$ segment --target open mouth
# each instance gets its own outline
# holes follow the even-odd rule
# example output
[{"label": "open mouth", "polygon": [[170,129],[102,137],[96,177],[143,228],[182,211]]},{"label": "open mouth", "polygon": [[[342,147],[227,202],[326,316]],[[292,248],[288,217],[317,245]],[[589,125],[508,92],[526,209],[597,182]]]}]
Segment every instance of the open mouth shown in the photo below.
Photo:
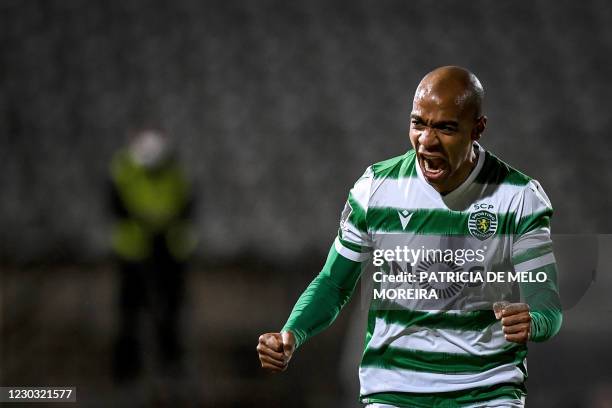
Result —
[{"label": "open mouth", "polygon": [[424,176],[428,179],[434,181],[441,179],[447,173],[448,169],[446,161],[443,158],[430,156],[421,156],[421,167],[423,171]]}]

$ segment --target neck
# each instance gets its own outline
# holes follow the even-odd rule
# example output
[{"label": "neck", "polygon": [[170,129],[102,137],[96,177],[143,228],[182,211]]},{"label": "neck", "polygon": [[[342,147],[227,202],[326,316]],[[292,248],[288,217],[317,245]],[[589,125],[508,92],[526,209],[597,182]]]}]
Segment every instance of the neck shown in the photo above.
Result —
[{"label": "neck", "polygon": [[458,170],[456,177],[450,182],[448,186],[445,186],[438,190],[440,194],[445,195],[451,192],[461,185],[470,175],[476,166],[478,161],[479,153],[479,149],[474,145],[472,145],[469,156],[465,162],[461,166]]}]

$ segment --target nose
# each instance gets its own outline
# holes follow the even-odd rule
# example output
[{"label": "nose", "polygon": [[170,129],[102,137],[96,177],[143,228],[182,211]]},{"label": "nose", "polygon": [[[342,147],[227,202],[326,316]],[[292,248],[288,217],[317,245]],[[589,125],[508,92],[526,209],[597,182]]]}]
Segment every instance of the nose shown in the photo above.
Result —
[{"label": "nose", "polygon": [[431,147],[436,146],[439,142],[437,135],[436,130],[428,126],[426,126],[422,131],[419,136],[418,140],[421,145],[427,149]]}]

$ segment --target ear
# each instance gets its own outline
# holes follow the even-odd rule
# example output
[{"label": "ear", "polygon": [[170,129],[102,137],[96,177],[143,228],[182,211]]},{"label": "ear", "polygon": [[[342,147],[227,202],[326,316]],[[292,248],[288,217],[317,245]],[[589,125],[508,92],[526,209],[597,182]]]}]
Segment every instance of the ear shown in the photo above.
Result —
[{"label": "ear", "polygon": [[476,122],[472,130],[471,139],[474,141],[478,141],[481,137],[486,127],[487,119],[488,118],[484,115],[483,115],[476,119]]}]

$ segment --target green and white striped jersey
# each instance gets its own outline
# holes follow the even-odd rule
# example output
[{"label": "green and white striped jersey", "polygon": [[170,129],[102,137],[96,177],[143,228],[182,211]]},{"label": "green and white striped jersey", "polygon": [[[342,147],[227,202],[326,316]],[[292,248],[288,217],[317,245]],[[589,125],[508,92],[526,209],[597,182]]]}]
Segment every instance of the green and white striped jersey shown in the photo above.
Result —
[{"label": "green and white striped jersey", "polygon": [[[358,279],[369,279],[362,272],[376,251],[401,247],[480,252],[483,256],[467,260],[416,259],[412,262],[385,263],[385,269],[413,274],[425,271],[545,271],[548,279],[535,287],[522,288],[521,298],[532,306],[532,341],[544,340],[559,331],[560,319],[555,263],[550,236],[551,204],[538,182],[513,169],[476,143],[478,154],[477,164],[467,179],[456,189],[443,196],[424,179],[412,149],[403,155],[370,166],[352,188],[342,215],[338,234],[323,270],[300,298],[283,330],[293,330],[299,346],[309,337],[328,326],[351,295]],[[483,402],[502,399],[520,402],[525,392],[527,346],[508,342],[492,310],[494,300],[512,300],[517,287],[506,284],[476,284],[461,282],[414,282],[409,284],[378,284],[378,289],[421,288],[435,291],[437,300],[413,299],[407,301],[394,298],[373,300],[370,307],[364,351],[359,371],[362,401],[416,407],[451,406],[476,406]]]}]

